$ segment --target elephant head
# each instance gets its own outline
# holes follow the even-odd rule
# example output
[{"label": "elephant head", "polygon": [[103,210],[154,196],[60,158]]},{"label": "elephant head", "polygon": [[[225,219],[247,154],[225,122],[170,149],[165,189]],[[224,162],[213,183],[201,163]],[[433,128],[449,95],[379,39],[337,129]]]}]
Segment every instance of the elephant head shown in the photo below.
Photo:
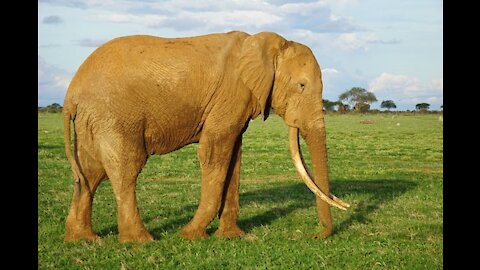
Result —
[{"label": "elephant head", "polygon": [[[267,118],[270,108],[285,121],[289,128],[289,141],[292,158],[296,168],[308,188],[317,195],[316,200],[318,218],[324,227],[320,237],[332,235],[333,229],[330,206],[345,210],[350,206],[329,192],[329,184],[327,158],[325,121],[323,113],[322,94],[323,89],[321,69],[312,52],[306,45],[286,40],[277,34],[268,32],[263,32],[246,38],[242,46],[238,69],[242,81],[256,98],[257,108],[256,115],[262,114],[265,120]],[[314,174],[309,171],[303,159],[299,144],[299,133],[303,137],[308,146],[311,156]]]}]

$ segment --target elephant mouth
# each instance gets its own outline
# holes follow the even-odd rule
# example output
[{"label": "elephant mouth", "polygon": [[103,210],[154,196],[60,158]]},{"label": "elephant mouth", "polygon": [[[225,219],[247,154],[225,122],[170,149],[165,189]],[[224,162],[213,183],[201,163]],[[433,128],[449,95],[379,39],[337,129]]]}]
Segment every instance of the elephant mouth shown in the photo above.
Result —
[{"label": "elephant mouth", "polygon": [[299,137],[299,129],[294,127],[289,127],[289,141],[291,156],[294,164],[303,181],[310,190],[322,200],[330,205],[338,208],[343,210],[347,210],[350,205],[344,202],[332,194],[326,194],[320,190],[313,180],[313,174],[309,170],[305,163],[303,156],[301,152]]}]

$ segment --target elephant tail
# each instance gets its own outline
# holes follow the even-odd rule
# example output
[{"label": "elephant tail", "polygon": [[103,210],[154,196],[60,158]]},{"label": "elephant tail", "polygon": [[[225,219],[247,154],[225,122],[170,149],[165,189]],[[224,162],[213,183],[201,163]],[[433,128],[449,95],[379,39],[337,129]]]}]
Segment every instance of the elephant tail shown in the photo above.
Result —
[{"label": "elephant tail", "polygon": [[82,173],[81,173],[77,158],[74,154],[76,155],[76,138],[75,125],[73,125],[73,129],[74,139],[73,138],[74,145],[74,149],[72,154],[71,145],[71,133],[70,122],[74,119],[76,115],[76,111],[71,111],[72,108],[68,102],[65,102],[63,110],[64,118],[64,134],[65,152],[68,159],[71,165],[72,170],[74,178],[76,184],[79,184],[80,182],[84,182],[84,178]]}]

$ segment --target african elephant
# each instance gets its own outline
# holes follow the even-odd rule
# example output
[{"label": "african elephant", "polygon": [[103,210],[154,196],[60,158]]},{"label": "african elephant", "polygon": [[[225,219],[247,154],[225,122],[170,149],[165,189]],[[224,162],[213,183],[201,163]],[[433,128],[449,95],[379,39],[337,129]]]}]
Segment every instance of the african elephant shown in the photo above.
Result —
[{"label": "african elephant", "polygon": [[[236,31],[188,38],[163,38],[141,35],[116,38],[97,48],[78,69],[69,86],[64,103],[65,149],[74,175],[74,193],[66,224],[65,241],[98,238],[91,226],[92,201],[96,188],[102,180],[110,179],[116,199],[120,242],[154,240],[141,221],[135,194],[136,179],[150,155],[169,153],[191,143],[198,143],[198,154],[201,170],[201,196],[198,208],[192,219],[181,231],[182,238],[193,239],[206,237],[206,228],[218,214],[220,222],[215,235],[225,237],[241,236],[245,233],[236,225],[239,211],[239,183],[242,137],[250,121],[260,115],[266,120],[271,107],[288,125],[291,152],[294,163],[305,183],[316,195],[317,215],[324,229],[318,236],[326,237],[332,234],[333,227],[330,206],[346,209],[349,205],[330,194],[327,170],[326,135],[322,110],[322,85],[321,70],[312,52],[306,45],[286,40],[276,33],[264,32],[253,35]],[[299,147],[299,133],[303,136],[311,153],[314,175],[306,168]],[[73,153],[71,149],[71,122],[73,122]]]}]

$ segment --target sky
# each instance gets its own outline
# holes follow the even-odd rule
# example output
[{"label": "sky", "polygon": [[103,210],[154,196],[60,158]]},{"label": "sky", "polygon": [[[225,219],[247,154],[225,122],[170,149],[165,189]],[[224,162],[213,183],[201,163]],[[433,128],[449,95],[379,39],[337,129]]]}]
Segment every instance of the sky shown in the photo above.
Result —
[{"label": "sky", "polygon": [[274,31],[287,39],[302,43],[311,48],[321,68],[324,83],[323,98],[336,101],[341,93],[354,87],[361,87],[374,93],[378,100],[370,108],[379,109],[382,100],[393,100],[399,110],[414,110],[417,103],[428,102],[431,110],[439,110],[443,102],[443,0],[318,0],[314,1],[262,0],[189,1],[183,0],[149,1],[116,0],[38,0],[38,106],[44,106],[54,103],[62,104],[69,82],[82,62],[102,43],[120,36],[143,34],[165,37],[184,37],[238,30],[253,34],[264,31]]}]

